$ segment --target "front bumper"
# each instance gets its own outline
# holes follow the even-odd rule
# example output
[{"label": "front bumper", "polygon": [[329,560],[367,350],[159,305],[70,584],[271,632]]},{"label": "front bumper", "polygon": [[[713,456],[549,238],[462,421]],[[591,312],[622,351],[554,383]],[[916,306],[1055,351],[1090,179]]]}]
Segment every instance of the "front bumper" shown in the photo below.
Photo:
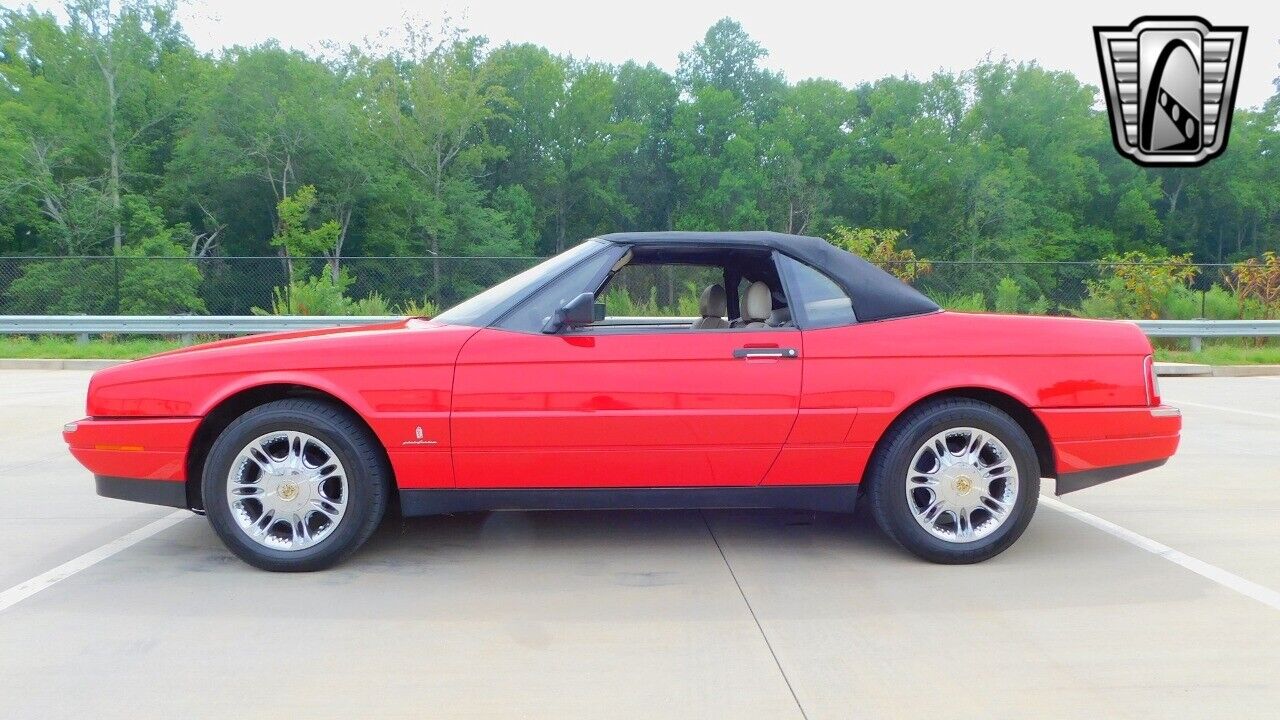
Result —
[{"label": "front bumper", "polygon": [[192,506],[187,497],[186,484],[181,482],[146,480],[95,475],[95,481],[97,494],[104,497],[188,509]]},{"label": "front bumper", "polygon": [[1043,409],[1035,411],[1044,424],[1054,447],[1056,460],[1057,494],[1063,494],[1163,465],[1176,451],[1180,441],[1181,413],[1177,408],[1163,405],[1158,407],[1130,408]]},{"label": "front bumper", "polygon": [[188,449],[201,420],[198,416],[177,418],[86,418],[64,426],[63,436],[73,456],[96,477],[98,495],[186,508],[186,461]]}]

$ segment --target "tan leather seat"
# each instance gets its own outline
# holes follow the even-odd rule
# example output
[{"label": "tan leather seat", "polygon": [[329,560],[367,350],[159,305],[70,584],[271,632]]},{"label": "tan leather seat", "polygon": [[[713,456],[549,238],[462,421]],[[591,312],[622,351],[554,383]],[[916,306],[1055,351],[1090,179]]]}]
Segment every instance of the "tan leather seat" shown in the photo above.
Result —
[{"label": "tan leather seat", "polygon": [[767,328],[766,320],[772,312],[772,301],[770,288],[763,282],[758,281],[751,284],[747,289],[742,304],[742,319],[744,323],[743,327],[750,329]]},{"label": "tan leather seat", "polygon": [[727,313],[727,299],[725,289],[719,284],[714,284],[705,288],[700,297],[700,313],[702,317],[692,323],[691,329],[721,329],[729,327],[729,322],[724,317]]},{"label": "tan leather seat", "polygon": [[770,327],[787,327],[791,325],[792,321],[791,313],[789,307],[775,308],[766,320],[766,324]]}]

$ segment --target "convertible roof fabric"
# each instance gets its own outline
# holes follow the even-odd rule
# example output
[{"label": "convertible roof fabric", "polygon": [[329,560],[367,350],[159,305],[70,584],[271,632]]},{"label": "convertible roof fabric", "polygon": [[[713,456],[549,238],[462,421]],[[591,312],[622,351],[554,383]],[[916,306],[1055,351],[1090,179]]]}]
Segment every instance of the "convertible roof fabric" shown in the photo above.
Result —
[{"label": "convertible roof fabric", "polygon": [[708,245],[769,248],[790,256],[824,272],[840,285],[850,297],[858,321],[873,321],[934,312],[940,309],[936,303],[887,272],[860,257],[836,247],[820,238],[762,231],[732,232],[695,232],[669,231],[616,233],[599,236],[601,240],[624,245]]}]

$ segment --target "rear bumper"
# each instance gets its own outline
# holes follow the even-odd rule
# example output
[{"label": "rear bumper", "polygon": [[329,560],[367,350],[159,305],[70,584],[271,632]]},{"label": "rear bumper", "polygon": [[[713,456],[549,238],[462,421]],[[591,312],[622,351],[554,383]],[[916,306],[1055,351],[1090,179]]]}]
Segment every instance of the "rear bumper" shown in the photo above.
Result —
[{"label": "rear bumper", "polygon": [[1166,463],[1168,459],[1161,459],[1152,461],[1060,474],[1055,483],[1055,494],[1059,496],[1065,494],[1162,466]]},{"label": "rear bumper", "polygon": [[63,435],[73,456],[95,475],[97,493],[101,496],[180,508],[190,508],[186,485],[186,460],[188,448],[202,418],[186,417],[182,418],[124,418],[116,419],[88,418],[66,425]]},{"label": "rear bumper", "polygon": [[1044,424],[1053,445],[1056,460],[1057,494],[1070,492],[1163,465],[1176,451],[1180,441],[1181,413],[1177,408],[1165,406],[1150,408],[1041,409],[1035,412]]}]

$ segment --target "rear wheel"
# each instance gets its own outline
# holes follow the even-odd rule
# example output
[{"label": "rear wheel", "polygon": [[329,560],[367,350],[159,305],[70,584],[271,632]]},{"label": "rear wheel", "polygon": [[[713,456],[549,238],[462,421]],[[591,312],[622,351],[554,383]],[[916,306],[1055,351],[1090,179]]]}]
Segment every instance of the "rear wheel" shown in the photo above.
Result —
[{"label": "rear wheel", "polygon": [[915,409],[895,423],[870,465],[867,492],[873,514],[881,528],[899,544],[921,557],[934,562],[956,564],[979,562],[1002,552],[1022,534],[1034,513],[1039,492],[1040,470],[1035,450],[1025,431],[1005,413],[990,405],[969,399],[940,400]]},{"label": "rear wheel", "polygon": [[310,571],[332,566],[364,543],[380,523],[387,505],[390,473],[378,449],[377,440],[347,410],[319,400],[291,399],[264,404],[235,419],[214,442],[204,468],[202,490],[207,516],[220,538],[235,555],[258,568],[276,571]]}]

